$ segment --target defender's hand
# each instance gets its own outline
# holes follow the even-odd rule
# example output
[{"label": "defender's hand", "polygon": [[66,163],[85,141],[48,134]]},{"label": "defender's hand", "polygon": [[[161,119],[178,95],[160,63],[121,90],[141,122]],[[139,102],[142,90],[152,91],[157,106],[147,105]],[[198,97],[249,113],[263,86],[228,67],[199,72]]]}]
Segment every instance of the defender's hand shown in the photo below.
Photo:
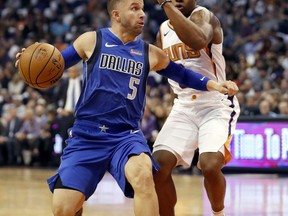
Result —
[{"label": "defender's hand", "polygon": [[224,94],[228,94],[228,96],[231,96],[235,94],[239,91],[238,87],[235,82],[231,81],[225,81],[221,83],[218,83],[212,80],[209,80],[207,83],[207,89],[210,91],[217,91]]},{"label": "defender's hand", "polygon": [[219,84],[222,85],[220,86],[227,88],[228,90],[228,96],[232,96],[236,94],[239,90],[239,89],[236,83],[232,81],[228,80],[229,81],[225,81]]}]

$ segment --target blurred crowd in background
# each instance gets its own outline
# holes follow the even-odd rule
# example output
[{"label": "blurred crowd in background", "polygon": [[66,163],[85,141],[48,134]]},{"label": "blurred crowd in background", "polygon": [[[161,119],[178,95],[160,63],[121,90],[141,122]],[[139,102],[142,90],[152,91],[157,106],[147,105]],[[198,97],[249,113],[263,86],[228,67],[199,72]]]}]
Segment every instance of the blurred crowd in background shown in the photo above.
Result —
[{"label": "blurred crowd in background", "polygon": [[[36,42],[48,42],[61,50],[71,44],[75,38],[86,31],[96,30],[110,25],[109,17],[106,11],[106,0],[53,0],[49,1],[33,0],[1,0],[0,5],[0,110],[0,165],[20,165],[51,166],[58,165],[60,156],[65,145],[64,141],[67,137],[66,131],[73,123],[73,105],[69,97],[73,82],[76,86],[79,94],[81,87],[81,65],[77,65],[69,70],[55,87],[45,90],[38,90],[28,87],[19,76],[17,70],[14,66],[16,52]],[[241,106],[241,116],[288,117],[288,0],[198,0],[199,4],[208,7],[220,19],[224,33],[223,52],[226,59],[226,65],[227,79],[235,81],[238,85],[240,90],[237,96]],[[173,99],[167,80],[152,71],[148,79],[147,94],[147,103],[142,124],[142,129],[151,148],[157,134],[170,111]],[[166,18],[160,6],[156,4],[154,0],[145,0],[146,25],[140,37],[148,42],[154,43],[160,25]]]}]

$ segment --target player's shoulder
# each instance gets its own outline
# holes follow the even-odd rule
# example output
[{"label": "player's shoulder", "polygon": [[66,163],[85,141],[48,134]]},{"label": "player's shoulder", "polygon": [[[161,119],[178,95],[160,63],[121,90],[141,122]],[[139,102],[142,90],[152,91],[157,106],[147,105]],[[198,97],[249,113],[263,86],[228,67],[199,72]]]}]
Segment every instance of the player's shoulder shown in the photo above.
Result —
[{"label": "player's shoulder", "polygon": [[160,24],[160,28],[163,28],[164,26],[168,26],[169,20],[170,19],[168,19],[164,21]]},{"label": "player's shoulder", "polygon": [[197,5],[194,10],[193,10],[191,14],[200,13],[208,13],[206,14],[212,13],[209,9],[203,6]]},{"label": "player's shoulder", "polygon": [[191,16],[192,18],[193,16],[200,17],[198,16],[202,17],[206,17],[208,21],[209,20],[211,21],[209,22],[215,23],[212,25],[219,26],[220,23],[218,18],[217,17],[213,12],[214,11],[212,11],[207,8],[206,7],[197,5],[195,9],[192,11]]},{"label": "player's shoulder", "polygon": [[88,31],[83,33],[75,40],[74,45],[75,43],[80,44],[82,44],[78,46],[83,46],[84,46],[84,48],[86,43],[88,47],[90,47],[92,43],[96,43],[97,37],[97,35],[95,31]]},{"label": "player's shoulder", "polygon": [[92,40],[90,39],[95,40],[96,36],[96,32],[94,31],[89,31],[82,33],[79,37],[79,39],[83,41],[87,41],[88,39],[88,41]]},{"label": "player's shoulder", "polygon": [[170,20],[168,19],[164,21],[160,24],[159,30],[160,34],[168,28],[171,28],[169,26]]},{"label": "player's shoulder", "polygon": [[95,45],[96,47],[97,36],[95,31],[89,31],[80,35],[73,43],[74,47],[78,53],[82,58],[83,59],[89,59],[93,52]]}]

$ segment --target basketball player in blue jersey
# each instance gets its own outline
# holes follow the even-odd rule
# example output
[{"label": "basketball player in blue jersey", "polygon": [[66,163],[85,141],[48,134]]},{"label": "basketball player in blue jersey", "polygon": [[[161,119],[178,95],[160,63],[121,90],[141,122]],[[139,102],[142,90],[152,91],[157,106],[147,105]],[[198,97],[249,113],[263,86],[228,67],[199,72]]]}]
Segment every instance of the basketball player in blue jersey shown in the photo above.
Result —
[{"label": "basketball player in blue jersey", "polygon": [[[176,203],[176,192],[172,177],[172,169],[179,165],[190,167],[196,149],[199,148],[199,160],[198,164],[202,171],[204,178],[204,184],[212,209],[211,214],[215,216],[224,216],[225,178],[221,171],[224,165],[232,158],[228,148],[236,123],[240,111],[238,102],[236,97],[231,95],[226,95],[216,92],[199,91],[194,88],[188,88],[179,83],[174,80],[169,79],[169,83],[177,97],[174,101],[173,107],[153,146],[153,157],[160,167],[159,171],[154,176],[154,180],[159,201],[160,216],[175,216],[174,207]],[[222,50],[223,34],[220,22],[214,14],[206,8],[198,5],[196,0],[157,0],[165,11],[169,19],[165,21],[161,24],[158,36],[158,41],[161,47],[174,62],[183,65],[186,69],[194,70],[209,78],[218,82],[226,82],[225,64],[225,60],[222,54]]]},{"label": "basketball player in blue jersey", "polygon": [[[97,186],[107,170],[114,177],[126,197],[134,198],[134,213],[138,216],[154,216],[159,215],[158,201],[153,180],[153,172],[158,170],[157,164],[153,161],[151,153],[144,137],[140,129],[140,122],[145,104],[145,89],[147,77],[150,70],[158,71],[159,73],[187,86],[206,91],[208,90],[234,94],[238,90],[232,82],[218,83],[172,62],[161,49],[147,44],[137,37],[142,31],[145,15],[143,11],[144,5],[143,0],[107,0],[107,6],[111,19],[111,28],[102,29],[96,32],[87,32],[78,37],[71,46],[61,52],[65,61],[65,69],[82,60],[84,63],[82,91],[75,110],[75,121],[73,127],[68,130],[69,137],[66,141],[67,146],[64,150],[60,166],[56,175],[47,180],[53,195],[52,209],[55,216],[68,216],[81,215],[83,203],[95,192]],[[17,60],[21,54],[16,55]]]}]

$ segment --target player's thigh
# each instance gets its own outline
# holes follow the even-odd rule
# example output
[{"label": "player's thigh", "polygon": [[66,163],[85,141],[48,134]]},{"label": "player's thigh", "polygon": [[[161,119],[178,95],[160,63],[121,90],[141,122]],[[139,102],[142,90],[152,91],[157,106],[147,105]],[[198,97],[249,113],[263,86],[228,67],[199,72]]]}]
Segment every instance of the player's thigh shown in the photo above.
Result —
[{"label": "player's thigh", "polygon": [[154,173],[160,168],[155,162],[152,157],[149,146],[147,145],[146,140],[142,132],[140,130],[139,132],[127,135],[119,145],[117,149],[114,153],[108,170],[117,182],[121,189],[124,193],[126,197],[133,198],[135,186],[131,184],[139,180],[138,176],[146,174],[152,179],[152,173]]},{"label": "player's thigh", "polygon": [[151,159],[146,153],[142,153],[139,155],[134,155],[129,158],[124,168],[126,179],[133,185],[134,181],[136,183],[142,180],[146,181],[146,180],[150,181],[148,180],[152,181],[152,164]]},{"label": "player's thigh", "polygon": [[190,166],[194,155],[194,153],[198,146],[198,127],[192,119],[192,116],[189,116],[189,113],[176,111],[170,112],[170,114],[157,137],[153,147],[153,155],[155,155],[157,151],[162,151],[160,150],[168,151],[175,155],[177,159],[177,165]]},{"label": "player's thigh", "polygon": [[229,137],[229,121],[228,123],[225,119],[217,118],[211,118],[202,125],[199,129],[199,153],[201,154],[204,152],[217,152],[220,150],[223,154],[223,146],[227,141]]}]

